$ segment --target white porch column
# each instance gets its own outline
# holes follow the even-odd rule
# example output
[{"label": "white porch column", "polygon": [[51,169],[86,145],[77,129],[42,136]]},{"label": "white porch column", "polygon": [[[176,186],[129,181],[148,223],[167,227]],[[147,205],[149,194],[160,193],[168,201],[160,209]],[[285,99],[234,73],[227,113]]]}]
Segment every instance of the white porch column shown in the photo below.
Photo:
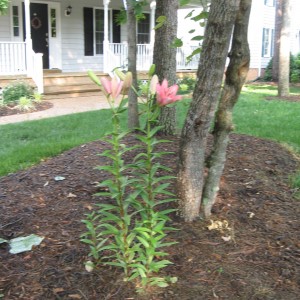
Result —
[{"label": "white porch column", "polygon": [[153,47],[154,44],[155,34],[154,26],[155,28],[155,15],[156,5],[156,1],[151,1],[150,6],[151,11],[150,16],[150,30],[151,28],[150,37],[150,43]]},{"label": "white porch column", "polygon": [[108,13],[109,13],[108,8],[110,1],[111,0],[103,0],[104,10],[104,32],[103,51],[103,71],[108,73],[110,71],[109,68],[109,32]]},{"label": "white porch column", "polygon": [[32,43],[31,34],[30,15],[30,0],[24,0],[25,14],[25,22],[26,34],[25,38],[26,48],[26,58],[27,72],[27,76],[32,76],[33,69],[32,60]]}]

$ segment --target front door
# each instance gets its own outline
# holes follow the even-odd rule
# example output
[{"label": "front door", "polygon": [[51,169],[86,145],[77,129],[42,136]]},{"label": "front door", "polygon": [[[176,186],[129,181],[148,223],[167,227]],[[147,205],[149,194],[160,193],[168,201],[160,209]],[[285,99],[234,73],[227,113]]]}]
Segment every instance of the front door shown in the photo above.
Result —
[{"label": "front door", "polygon": [[30,13],[31,35],[34,52],[39,53],[43,53],[43,69],[49,69],[49,47],[48,40],[49,42],[48,21],[48,4],[32,3],[30,5]]}]

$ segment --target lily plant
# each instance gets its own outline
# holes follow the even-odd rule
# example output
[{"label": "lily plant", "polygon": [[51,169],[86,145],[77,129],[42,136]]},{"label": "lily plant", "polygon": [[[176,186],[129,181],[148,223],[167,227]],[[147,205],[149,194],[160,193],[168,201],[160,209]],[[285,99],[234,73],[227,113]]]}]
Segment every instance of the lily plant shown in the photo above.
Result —
[{"label": "lily plant", "polygon": [[[111,165],[97,166],[97,169],[106,171],[111,175],[109,179],[98,184],[102,191],[95,195],[101,196],[101,200],[97,205],[97,209],[88,215],[84,221],[88,231],[82,235],[82,241],[89,245],[91,258],[86,264],[86,270],[91,271],[101,265],[110,265],[123,269],[125,281],[130,281],[135,283],[137,291],[143,292],[150,286],[164,287],[178,279],[168,276],[158,276],[157,273],[172,262],[164,258],[169,254],[163,250],[174,243],[167,235],[171,231],[176,229],[166,226],[170,219],[170,215],[175,209],[167,207],[168,203],[175,201],[174,195],[168,190],[170,182],[174,177],[167,175],[159,175],[163,172],[168,173],[169,169],[158,161],[167,152],[157,152],[156,147],[161,141],[156,138],[156,134],[160,128],[157,123],[157,118],[161,107],[175,102],[182,99],[177,95],[178,85],[169,86],[166,79],[159,85],[158,78],[154,73],[155,65],[150,68],[147,89],[147,98],[141,101],[142,112],[146,117],[146,126],[138,131],[137,138],[141,141],[137,146],[127,147],[123,141],[128,132],[122,130],[120,124],[120,116],[126,109],[127,100],[126,95],[131,87],[132,75],[129,71],[125,74],[116,70],[117,75],[111,79],[104,77],[98,78],[93,72],[89,72],[91,79],[100,86],[107,99],[112,111],[112,117],[113,129],[112,133],[104,138],[111,148],[99,154],[110,159]],[[134,150],[138,152],[133,161],[126,164],[124,158],[125,154]],[[103,197],[109,198],[104,204]]]}]

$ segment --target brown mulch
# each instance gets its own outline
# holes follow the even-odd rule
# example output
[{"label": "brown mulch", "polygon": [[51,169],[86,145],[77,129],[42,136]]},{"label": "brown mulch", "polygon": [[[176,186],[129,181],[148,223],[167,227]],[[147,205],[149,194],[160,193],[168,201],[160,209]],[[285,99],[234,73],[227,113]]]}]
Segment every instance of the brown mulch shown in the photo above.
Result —
[{"label": "brown mulch", "polygon": [[[300,202],[295,199],[289,184],[290,177],[299,167],[297,159],[277,143],[243,135],[232,134],[227,161],[217,203],[214,208],[213,220],[225,220],[229,222],[231,241],[223,241],[222,236],[227,236],[229,232],[208,231],[207,226],[210,222],[200,220],[191,224],[186,224],[174,215],[173,225],[181,230],[169,236],[179,242],[169,248],[170,260],[175,263],[164,270],[167,274],[178,277],[178,282],[164,289],[156,290],[151,294],[145,295],[144,299],[160,300],[165,299],[177,300],[244,299],[297,300],[300,294],[300,250],[299,231],[300,227],[299,206]],[[29,169],[0,178],[0,237],[7,239],[28,235],[33,233],[45,237],[41,245],[36,247],[31,251],[15,255],[9,254],[6,244],[0,244],[0,292],[5,300],[22,299],[82,299],[97,300],[112,299],[116,300],[131,299],[139,299],[131,285],[123,282],[119,271],[111,267],[103,267],[92,273],[88,273],[83,266],[90,249],[79,241],[81,235],[86,229],[81,221],[96,203],[105,199],[94,195],[97,191],[96,182],[100,182],[108,177],[104,171],[94,170],[95,166],[105,164],[105,159],[97,154],[108,148],[104,142],[96,141],[70,150]],[[165,156],[163,162],[174,169],[177,161],[177,154]],[[179,142],[174,138],[171,144],[161,144],[159,149],[177,151]],[[126,141],[129,146],[137,143],[136,138],[128,136]],[[54,181],[55,176],[63,176],[66,180]],[[131,160],[133,153],[127,153],[126,160]]]},{"label": "brown mulch", "polygon": [[17,107],[15,105],[5,106],[0,106],[0,117],[5,116],[9,116],[19,114],[29,113],[39,111],[46,110],[54,106],[53,105],[51,102],[45,101],[43,101],[39,103],[36,103],[34,108],[30,110],[21,110]]},{"label": "brown mulch", "polygon": [[279,96],[281,97],[275,96],[269,96],[264,99],[268,100],[275,100],[279,101],[296,102],[300,102],[300,95],[292,95],[288,96]]}]

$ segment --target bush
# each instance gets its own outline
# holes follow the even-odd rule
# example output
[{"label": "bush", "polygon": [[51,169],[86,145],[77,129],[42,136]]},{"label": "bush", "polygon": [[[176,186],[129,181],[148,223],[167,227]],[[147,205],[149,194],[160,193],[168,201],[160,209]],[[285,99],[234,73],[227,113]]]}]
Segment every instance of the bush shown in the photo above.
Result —
[{"label": "bush", "polygon": [[16,81],[9,85],[3,89],[2,97],[4,105],[17,103],[21,97],[32,98],[34,97],[34,89],[32,86],[25,82],[21,81]]},{"label": "bush", "polygon": [[[290,54],[290,82],[295,83],[296,83],[300,82],[300,53],[296,55],[294,55]],[[273,57],[269,62],[265,70],[265,72],[263,78],[264,81],[273,81],[272,71],[273,59]]]},{"label": "bush", "polygon": [[185,77],[178,79],[178,80],[177,84],[178,83],[181,89],[182,89],[181,87],[183,86],[185,90],[186,87],[184,86],[187,86],[187,89],[184,91],[192,92],[194,90],[196,82],[196,78],[185,76]]}]

